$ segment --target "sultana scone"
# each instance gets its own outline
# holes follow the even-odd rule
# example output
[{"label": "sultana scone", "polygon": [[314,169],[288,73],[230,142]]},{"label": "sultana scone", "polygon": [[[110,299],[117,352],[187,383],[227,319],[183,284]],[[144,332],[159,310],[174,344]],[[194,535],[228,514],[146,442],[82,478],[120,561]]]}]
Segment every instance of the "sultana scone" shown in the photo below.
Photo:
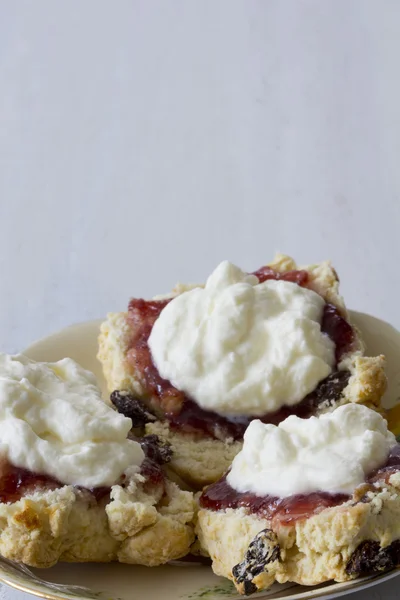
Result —
[{"label": "sultana scone", "polygon": [[194,511],[193,495],[189,492],[180,490],[177,485],[167,480],[155,482],[141,474],[137,474],[120,485],[114,485],[102,498],[90,491],[70,486],[55,487],[59,484],[43,480],[30,482],[28,488],[24,488],[23,476],[18,495],[12,494],[16,499],[11,502],[9,492],[3,490],[0,506],[0,554],[7,558],[34,567],[45,568],[50,567],[60,561],[69,562],[107,562],[114,561],[151,566],[159,565],[187,555],[194,538],[192,523]]},{"label": "sultana scone", "polygon": [[[126,313],[111,313],[101,327],[98,354],[110,392],[121,391],[128,393],[123,409],[116,403],[118,410],[129,412],[129,401],[134,413],[141,402],[149,417],[138,419],[137,425],[171,443],[174,453],[171,465],[178,477],[197,489],[217,480],[226,470],[241,447],[244,431],[253,418],[260,418],[263,422],[278,423],[291,414],[305,417],[327,411],[349,402],[378,407],[386,386],[383,356],[366,357],[360,333],[349,321],[349,316],[339,292],[338,277],[329,262],[299,268],[291,258],[279,254],[273,262],[248,276],[229,263],[222,263],[209,278],[206,287],[178,285],[171,295],[149,301],[133,299]],[[300,340],[295,337],[304,324],[305,317],[296,313],[302,310],[300,292],[308,295],[306,302],[318,300],[319,304],[313,326]],[[272,331],[268,343],[255,338],[244,339],[248,318],[254,322],[253,332]],[[257,319],[268,303],[282,312],[273,319]],[[304,388],[307,368],[318,363],[317,372]],[[312,337],[316,344],[305,358],[302,354]],[[291,377],[297,396],[283,388]],[[277,359],[279,367],[270,368],[263,381],[261,375]],[[208,288],[213,288],[205,302],[199,298],[201,293],[208,294]],[[245,404],[259,398],[259,408]],[[286,353],[288,358],[285,365],[278,356]],[[255,355],[260,345],[265,344],[259,357]],[[219,371],[213,372],[213,354]],[[331,352],[332,359],[325,362],[326,352]],[[242,366],[246,353],[251,362]],[[327,339],[334,350],[323,347]],[[251,297],[258,291],[261,299]],[[253,386],[252,377],[259,378]],[[296,364],[296,354],[302,355]]]},{"label": "sultana scone", "polygon": [[400,447],[379,414],[359,405],[339,407],[333,414],[304,420],[290,417],[278,427],[253,422],[246,433],[244,449],[234,460],[231,471],[218,482],[206,488],[200,499],[197,528],[198,538],[203,551],[211,556],[214,573],[231,579],[240,593],[249,594],[266,589],[275,582],[294,582],[307,586],[320,584],[332,580],[343,582],[360,576],[391,569],[400,565]]},{"label": "sultana scone", "polygon": [[36,363],[23,356],[0,356],[0,554],[8,559],[36,567],[50,567],[59,561],[76,562],[105,562],[114,561],[151,566],[159,565],[187,554],[194,539],[193,520],[195,506],[192,493],[182,490],[166,476],[165,465],[171,457],[171,449],[153,436],[144,437],[139,442],[132,437],[130,431],[132,423],[103,403],[94,376],[69,359],[53,363]]}]

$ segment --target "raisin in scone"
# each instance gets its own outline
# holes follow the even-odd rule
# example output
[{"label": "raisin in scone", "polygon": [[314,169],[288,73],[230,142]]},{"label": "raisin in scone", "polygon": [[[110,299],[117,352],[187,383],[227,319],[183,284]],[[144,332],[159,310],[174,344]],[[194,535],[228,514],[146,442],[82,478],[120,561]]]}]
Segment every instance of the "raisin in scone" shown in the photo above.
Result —
[{"label": "raisin in scone", "polygon": [[164,467],[171,455],[171,449],[153,436],[144,437],[139,442],[132,437],[130,421],[103,403],[94,376],[69,359],[53,363],[36,363],[23,356],[0,356],[0,554],[9,559],[35,567],[50,567],[59,561],[76,562],[107,562],[112,561],[153,566],[187,555],[194,538],[192,522],[195,507],[192,493],[182,490],[167,478]]},{"label": "raisin in scone", "polygon": [[267,589],[273,583],[295,582],[302,585],[316,585],[332,580],[342,582],[364,575],[391,569],[400,565],[400,447],[381,415],[361,405],[345,405],[331,413],[305,419],[291,416],[277,427],[253,421],[246,432],[243,450],[235,457],[230,471],[219,481],[204,490],[199,500],[200,506],[196,528],[201,548],[211,556],[214,573],[231,579],[240,593],[247,594]]},{"label": "raisin in scone", "polygon": [[182,480],[197,489],[218,479],[226,470],[241,447],[244,430],[254,418],[276,425],[291,414],[304,417],[325,412],[346,403],[358,403],[377,408],[386,386],[383,356],[366,357],[360,333],[349,323],[349,316],[339,292],[338,277],[329,262],[298,268],[291,258],[279,254],[272,263],[249,275],[227,262],[221,263],[209,278],[205,286],[178,286],[170,296],[152,300],[132,299],[126,313],[111,313],[101,327],[98,354],[110,392],[118,391],[125,394],[124,409],[117,405],[118,410],[129,412],[129,403],[134,413],[141,403],[147,415],[135,424],[171,443],[174,453],[170,466]]}]

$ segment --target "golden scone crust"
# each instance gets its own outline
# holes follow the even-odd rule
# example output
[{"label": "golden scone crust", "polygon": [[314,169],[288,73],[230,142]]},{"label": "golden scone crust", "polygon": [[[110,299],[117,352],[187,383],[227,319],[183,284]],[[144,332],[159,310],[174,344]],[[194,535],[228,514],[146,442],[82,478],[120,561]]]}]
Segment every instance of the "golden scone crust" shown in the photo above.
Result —
[{"label": "golden scone crust", "polygon": [[[197,489],[220,478],[230,465],[234,457],[241,448],[241,443],[230,440],[203,439],[171,430],[167,424],[154,423],[146,426],[147,433],[157,433],[161,438],[170,442],[175,452],[171,465],[179,477]],[[109,313],[100,330],[98,358],[101,363],[109,391],[126,390],[146,402],[146,395],[134,370],[126,359],[131,337],[131,332],[127,322],[127,313]],[[364,356],[364,346],[359,332],[354,327],[355,337],[351,352],[345,355],[338,366],[339,370],[349,370],[351,375],[343,392],[341,401],[333,407],[350,402],[361,403],[371,408],[379,409],[380,401],[386,388],[385,363],[384,356],[370,357]],[[292,258],[279,253],[269,265],[280,273],[298,269],[306,270],[309,274],[308,287],[320,294],[326,301],[338,307],[344,316],[349,320],[349,315],[339,291],[339,282],[336,272],[328,261],[299,268]],[[193,288],[195,286],[179,284],[172,292],[171,297]],[[320,412],[333,410],[329,403],[320,405]]]},{"label": "golden scone crust", "polygon": [[127,390],[140,397],[144,396],[144,391],[133,370],[127,362],[126,358],[129,346],[131,335],[130,328],[127,322],[127,314],[122,312],[120,313],[109,313],[106,320],[101,325],[99,339],[99,348],[97,357],[102,365],[104,375],[109,391],[120,390]]},{"label": "golden scone crust", "polygon": [[0,554],[6,558],[34,567],[44,568],[51,567],[59,561],[72,562],[108,562],[113,561],[150,566],[159,565],[187,554],[194,538],[192,521],[195,507],[193,496],[190,492],[182,491],[174,483],[166,481],[165,492],[158,485],[149,491],[143,486],[144,478],[140,475],[134,475],[125,489],[117,485],[112,487],[110,497],[97,502],[90,492],[67,486],[54,490],[38,490],[13,503],[0,503]]},{"label": "golden scone crust", "polygon": [[[320,584],[332,580],[339,582],[347,581],[365,573],[361,569],[397,566],[388,564],[388,559],[368,565],[357,560],[357,554],[367,542],[375,545],[374,550],[384,552],[394,542],[400,541],[400,473],[391,476],[390,484],[376,484],[370,491],[357,490],[351,500],[339,506],[326,509],[308,519],[298,521],[288,526],[280,526],[274,531],[271,521],[248,513],[243,509],[221,511],[199,510],[196,531],[202,551],[210,555],[214,572],[233,581],[240,593],[250,593],[266,589],[275,582],[284,583],[289,581],[308,586]],[[400,563],[400,543],[398,558]]]}]

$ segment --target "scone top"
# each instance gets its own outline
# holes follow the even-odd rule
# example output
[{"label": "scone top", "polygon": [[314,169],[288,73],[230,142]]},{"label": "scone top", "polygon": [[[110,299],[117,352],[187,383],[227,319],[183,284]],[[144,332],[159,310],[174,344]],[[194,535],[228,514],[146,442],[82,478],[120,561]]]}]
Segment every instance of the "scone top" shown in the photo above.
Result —
[{"label": "scone top", "polygon": [[245,433],[243,448],[235,458],[226,479],[229,485],[238,492],[250,492],[258,496],[270,496],[281,498],[302,494],[311,494],[315,492],[326,492],[332,494],[352,494],[357,487],[365,482],[366,478],[371,472],[385,464],[391,448],[396,445],[396,437],[387,429],[387,423],[380,414],[362,405],[350,404],[338,408],[333,412],[306,419],[291,416],[277,426],[262,423],[258,420],[252,421]]},{"label": "scone top", "polygon": [[11,465],[54,478],[61,483],[91,488],[113,485],[128,469],[130,473],[138,471],[144,459],[144,454],[139,444],[126,438],[133,423],[103,403],[100,390],[93,374],[79,366],[75,361],[67,358],[54,363],[35,362],[22,355],[12,356],[0,353],[0,453]]},{"label": "scone top", "polygon": [[278,411],[281,407],[296,405],[331,373],[335,365],[335,343],[321,328],[325,301],[318,293],[290,281],[276,280],[261,281],[257,276],[248,274],[226,260],[218,266],[208,279],[204,288],[196,288],[179,295],[167,304],[154,324],[148,342],[153,361],[161,376],[203,408],[227,416],[244,415],[257,416]]}]

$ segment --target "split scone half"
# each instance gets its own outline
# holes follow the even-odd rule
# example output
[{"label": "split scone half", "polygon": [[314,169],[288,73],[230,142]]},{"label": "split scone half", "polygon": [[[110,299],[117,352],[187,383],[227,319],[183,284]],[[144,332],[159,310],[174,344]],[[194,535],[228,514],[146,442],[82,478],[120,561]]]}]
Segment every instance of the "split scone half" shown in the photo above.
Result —
[{"label": "split scone half", "polygon": [[277,427],[253,421],[247,430],[243,449],[234,460],[231,470],[219,481],[205,489],[200,498],[197,532],[202,550],[211,556],[214,572],[233,581],[239,592],[246,595],[269,588],[275,582],[295,582],[308,587],[332,580],[343,582],[360,576],[392,569],[400,565],[400,447],[381,415],[361,405],[346,405],[329,414],[302,420],[291,416]]},{"label": "split scone half", "polygon": [[178,285],[170,295],[150,300],[132,299],[126,312],[110,313],[101,327],[98,357],[102,365],[108,388],[118,410],[131,417],[139,433],[155,434],[172,445],[173,453],[170,468],[179,480],[197,490],[221,477],[241,448],[244,431],[254,417],[275,425],[292,414],[304,417],[320,414],[346,403],[355,403],[378,409],[386,384],[383,356],[366,357],[360,333],[351,323],[339,289],[338,276],[329,262],[299,268],[290,257],[278,255],[272,263],[249,275],[227,262],[221,263],[209,278],[205,286]]},{"label": "split scone half", "polygon": [[142,438],[141,443],[129,438],[132,422],[104,404],[94,376],[69,359],[53,363],[36,363],[23,356],[0,355],[0,554],[6,558],[34,567],[49,568],[59,561],[74,562],[105,562],[114,561],[151,566],[159,565],[186,555],[194,539],[193,525],[194,503],[192,492],[183,491],[166,477],[164,465],[170,458],[170,449],[153,436]]}]

